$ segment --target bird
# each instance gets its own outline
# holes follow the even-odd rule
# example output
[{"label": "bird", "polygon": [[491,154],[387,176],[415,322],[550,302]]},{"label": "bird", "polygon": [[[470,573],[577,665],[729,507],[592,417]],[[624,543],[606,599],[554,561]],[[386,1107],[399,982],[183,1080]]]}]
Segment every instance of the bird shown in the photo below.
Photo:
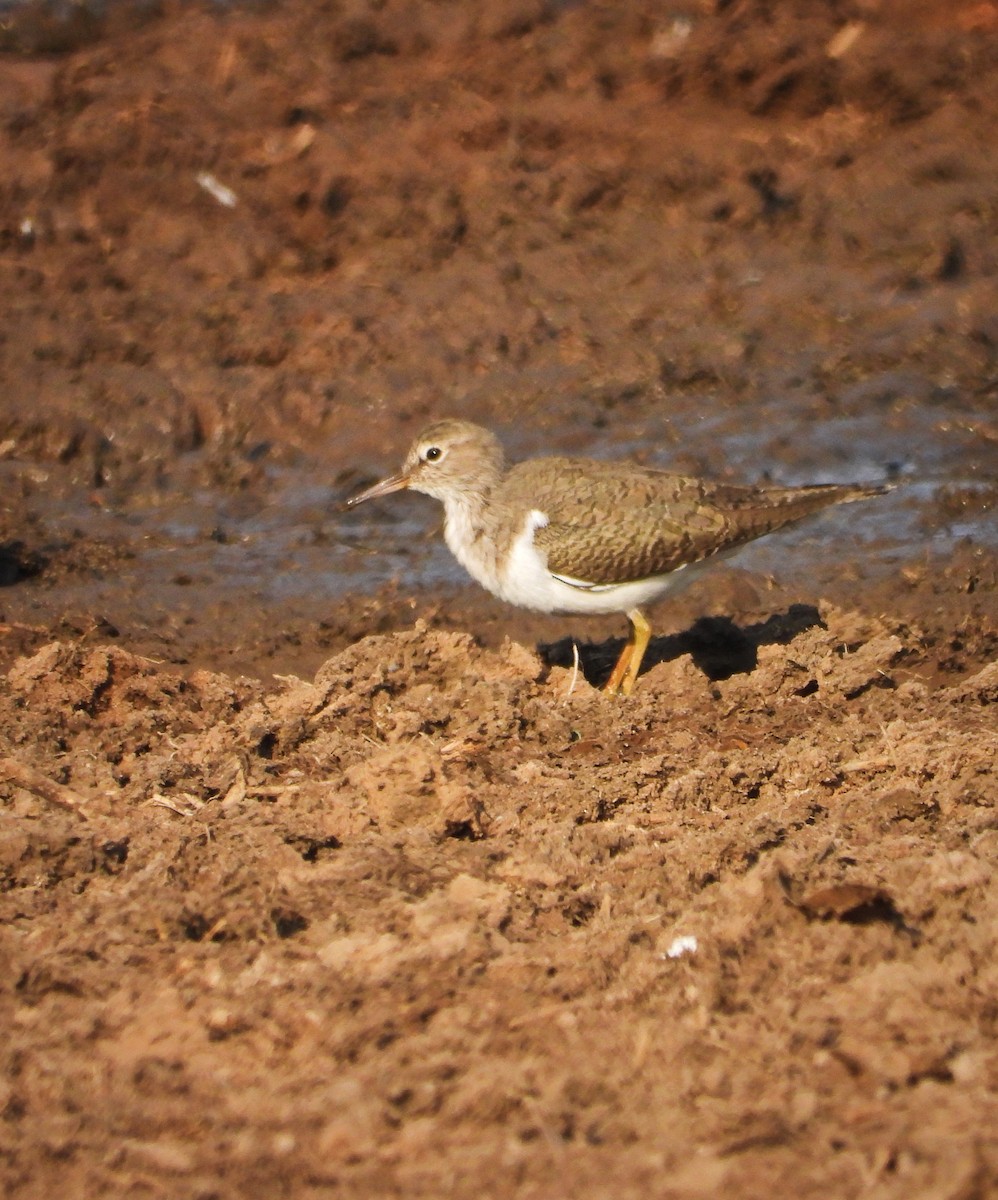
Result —
[{"label": "bird", "polygon": [[445,543],[468,574],[489,592],[512,605],[553,614],[626,614],[630,635],[603,689],[608,695],[630,695],[651,637],[651,627],[641,610],[684,583],[713,560],[753,540],[797,522],[832,505],[875,497],[893,489],[891,483],[784,486],[726,484],[632,463],[561,457],[539,457],[509,465],[501,441],[488,429],[465,420],[450,418],[432,422],[412,441],[401,470],[346,500],[347,508],[406,489],[431,496],[443,503]]}]

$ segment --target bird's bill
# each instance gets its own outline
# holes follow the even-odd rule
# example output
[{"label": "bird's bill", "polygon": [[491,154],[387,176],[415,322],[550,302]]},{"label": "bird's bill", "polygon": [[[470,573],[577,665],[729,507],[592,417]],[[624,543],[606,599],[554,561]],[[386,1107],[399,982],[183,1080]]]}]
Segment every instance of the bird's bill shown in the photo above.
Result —
[{"label": "bird's bill", "polygon": [[409,487],[410,477],[405,473],[399,473],[381,481],[346,501],[346,507],[353,507],[366,501],[384,496]]}]

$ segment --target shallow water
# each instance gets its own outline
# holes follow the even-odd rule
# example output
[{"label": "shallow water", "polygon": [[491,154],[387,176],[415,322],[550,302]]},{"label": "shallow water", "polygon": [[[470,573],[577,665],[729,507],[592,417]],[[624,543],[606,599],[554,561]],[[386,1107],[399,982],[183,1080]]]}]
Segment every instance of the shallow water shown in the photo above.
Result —
[{"label": "shallow water", "polygon": [[[588,444],[577,429],[571,431],[572,453],[602,458],[634,458],[664,469],[689,469],[676,458],[706,463],[715,477],[748,482],[764,477],[779,484],[897,481],[897,491],[870,501],[830,510],[796,528],[761,540],[737,553],[739,567],[787,578],[828,577],[836,560],[856,555],[869,575],[882,578],[907,559],[948,555],[959,542],[998,548],[998,529],[988,499],[989,478],[998,477],[998,446],[975,435],[971,415],[937,406],[907,404],[900,411],[851,414],[815,422],[794,398],[775,398],[748,414],[695,398],[684,405],[672,400],[668,415],[645,419],[630,437],[618,425],[591,430]],[[417,593],[468,582],[439,537],[440,509],[424,496],[394,496],[354,511],[342,511],[343,494],[330,485],[327,465],[307,460],[292,468],[268,468],[264,488],[237,497],[201,490],[185,496],[170,492],[110,511],[74,504],[47,514],[52,529],[77,529],[95,540],[111,538],[134,551],[133,586],[161,595],[164,584],[196,587],[204,604],[217,595],[242,595],[268,607],[303,598],[319,603],[373,593],[396,579]],[[559,430],[521,428],[509,439],[514,457],[558,450]],[[954,489],[966,493],[965,510],[941,516],[938,498]],[[392,472],[398,462],[363,463],[365,475]],[[68,579],[64,586],[90,592],[94,581]]]}]

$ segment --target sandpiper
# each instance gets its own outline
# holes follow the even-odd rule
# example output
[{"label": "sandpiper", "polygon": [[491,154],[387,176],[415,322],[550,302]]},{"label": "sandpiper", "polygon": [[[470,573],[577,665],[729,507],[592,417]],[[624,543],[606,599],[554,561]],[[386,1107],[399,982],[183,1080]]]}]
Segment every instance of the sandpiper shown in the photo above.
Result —
[{"label": "sandpiper", "polygon": [[628,640],[603,690],[609,694],[632,692],[652,631],[640,609],[684,583],[711,559],[834,504],[863,499],[891,490],[892,485],[835,484],[794,487],[742,486],[717,483],[626,463],[555,457],[539,458],[508,466],[499,440],[489,430],[463,420],[449,419],[430,424],[413,442],[401,470],[348,500],[348,507],[407,488],[438,498],[445,508],[444,534],[448,547],[472,577],[493,594],[515,605],[550,613],[579,614],[625,613],[631,626]]}]

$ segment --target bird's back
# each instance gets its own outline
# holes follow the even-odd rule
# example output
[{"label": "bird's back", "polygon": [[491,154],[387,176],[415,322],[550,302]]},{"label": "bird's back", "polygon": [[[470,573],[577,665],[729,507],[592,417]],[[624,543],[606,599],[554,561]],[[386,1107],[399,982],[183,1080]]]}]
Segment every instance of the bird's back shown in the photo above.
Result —
[{"label": "bird's back", "polygon": [[800,520],[834,504],[865,498],[891,489],[889,485],[818,485],[803,487],[759,487],[722,484],[630,464],[563,458],[540,458],[511,467],[499,488],[504,495],[529,497],[529,506],[545,514],[548,523],[536,531],[534,543],[546,555],[550,571],[598,585],[667,574],[675,569],[731,549]]}]

